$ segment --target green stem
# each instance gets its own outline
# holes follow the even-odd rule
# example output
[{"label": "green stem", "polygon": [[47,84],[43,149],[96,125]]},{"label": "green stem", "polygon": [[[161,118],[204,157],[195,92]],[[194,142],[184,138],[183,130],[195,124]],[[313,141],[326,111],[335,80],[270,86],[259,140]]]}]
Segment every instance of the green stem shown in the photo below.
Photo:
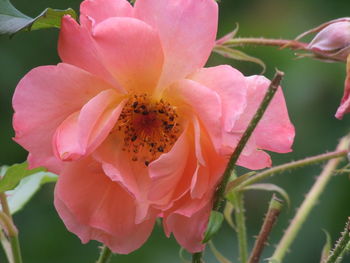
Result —
[{"label": "green stem", "polygon": [[284,74],[280,71],[276,71],[276,73],[260,105],[255,114],[241,138],[236,147],[233,153],[230,158],[222,179],[218,186],[218,188],[216,192],[216,196],[213,208],[215,211],[219,211],[224,200],[225,190],[227,186],[230,177],[235,167],[237,161],[240,155],[249,139],[256,127],[259,122],[263,116],[267,108],[275,94],[279,86],[281,81]]},{"label": "green stem", "polygon": [[[328,161],[322,172],[309,192],[297,212],[279,243],[274,253],[271,258],[271,262],[282,262],[283,259],[290,246],[294,240],[300,229],[303,224],[310,213],[312,209],[316,204],[322,192],[324,191],[325,187],[331,178],[335,170],[342,159],[340,158],[336,158]],[[345,136],[340,142],[337,147],[337,151],[341,151],[347,149],[349,145],[349,138]]]},{"label": "green stem", "polygon": [[203,263],[202,257],[202,255],[203,257],[202,252],[197,252],[199,253],[194,253],[192,256],[192,263]]},{"label": "green stem", "polygon": [[234,207],[234,213],[237,232],[238,244],[239,249],[240,261],[242,263],[246,263],[248,259],[248,253],[247,234],[245,220],[244,201],[243,194],[244,193],[236,191],[232,193],[231,197],[231,201]]},{"label": "green stem", "polygon": [[22,259],[20,246],[18,236],[18,232],[14,225],[12,216],[8,205],[7,198],[5,193],[0,193],[0,200],[2,208],[4,215],[8,218],[9,222],[8,229],[9,233],[9,239],[13,257],[13,262],[16,263],[23,263]]},{"label": "green stem", "polygon": [[[333,152],[322,154],[316,156],[308,157],[304,159],[280,165],[266,170],[261,172],[254,175],[237,186],[237,191],[242,189],[247,186],[255,183],[279,173],[302,167],[319,163],[328,160],[340,157],[346,156],[348,152],[347,150],[338,150]],[[226,192],[231,191],[237,185],[233,183],[228,184]]]},{"label": "green stem", "polygon": [[110,249],[106,246],[103,246],[101,250],[100,255],[96,263],[105,263],[109,262],[110,258],[111,260],[112,253]]},{"label": "green stem", "polygon": [[326,262],[327,263],[336,263],[338,259],[343,257],[350,243],[350,218],[348,218],[348,222],[347,223],[344,231],[341,236],[341,238],[337,241],[336,245]]},{"label": "green stem", "polygon": [[293,49],[304,50],[308,50],[307,48],[308,44],[306,43],[301,42],[293,40],[275,39],[255,38],[234,38],[229,40],[224,43],[225,46],[246,45],[254,45],[273,46],[277,46],[282,48],[287,47]]}]

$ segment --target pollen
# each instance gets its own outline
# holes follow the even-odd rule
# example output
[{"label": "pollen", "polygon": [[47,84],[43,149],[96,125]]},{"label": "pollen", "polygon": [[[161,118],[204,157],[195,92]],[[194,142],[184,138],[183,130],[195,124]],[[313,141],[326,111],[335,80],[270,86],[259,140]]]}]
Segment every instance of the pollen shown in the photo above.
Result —
[{"label": "pollen", "polygon": [[119,132],[123,139],[123,151],[130,153],[131,160],[135,162],[141,162],[146,166],[156,159],[162,154],[168,152],[177,140],[181,132],[181,126],[179,122],[179,117],[177,113],[176,107],[161,99],[157,101],[152,100],[147,94],[132,95],[126,104],[125,104],[115,128]]}]

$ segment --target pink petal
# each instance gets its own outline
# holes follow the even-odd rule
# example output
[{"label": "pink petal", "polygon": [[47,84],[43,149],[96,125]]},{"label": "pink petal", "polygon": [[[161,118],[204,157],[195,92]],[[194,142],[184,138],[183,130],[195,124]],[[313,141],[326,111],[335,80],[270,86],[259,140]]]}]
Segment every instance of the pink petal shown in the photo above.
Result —
[{"label": "pink petal", "polygon": [[200,210],[196,213],[190,217],[187,217],[176,213],[172,213],[164,218],[163,223],[166,232],[168,236],[172,231],[179,244],[191,253],[199,252],[203,250],[204,246],[201,242],[203,239],[205,230],[207,226],[211,208],[211,202],[210,202]]},{"label": "pink petal", "polygon": [[124,88],[132,92],[152,92],[156,86],[162,69],[163,61],[163,54],[161,44],[157,32],[148,25],[139,20],[131,18],[110,18],[98,24],[94,30],[94,38],[99,46],[99,51],[102,55],[106,66],[112,74]]},{"label": "pink petal", "polygon": [[197,117],[210,136],[211,139],[218,148],[222,147],[221,146],[221,135],[222,131],[221,127],[222,117],[222,109],[221,100],[217,92],[206,87],[196,82],[191,80],[186,79],[178,82],[170,88],[168,92],[172,92],[178,95],[181,100],[186,104],[191,107],[194,113]]},{"label": "pink petal", "polygon": [[[290,152],[292,143],[293,143],[295,132],[294,127],[290,122],[285,101],[281,88],[280,87],[265,113],[262,119],[258,125],[253,135],[257,148],[282,153]],[[255,113],[263,98],[270,83],[269,80],[262,76],[252,76],[246,78],[248,85],[248,98],[247,107],[242,115],[235,128],[235,130],[243,133],[251,119]]]},{"label": "pink petal", "polygon": [[133,8],[129,2],[125,0],[86,0],[81,3],[80,8],[81,15],[80,16],[80,22],[84,25],[89,24],[89,19],[93,19],[95,25],[102,21],[111,17],[129,17],[133,16]]},{"label": "pink petal", "polygon": [[203,67],[207,60],[215,43],[218,18],[218,7],[215,1],[211,0],[174,0],[170,1],[148,0],[137,0],[135,6],[135,13],[137,17],[154,27],[159,33],[165,57],[165,61],[163,71],[160,87],[164,87],[177,80],[183,78],[189,74]]},{"label": "pink petal", "polygon": [[15,112],[13,123],[16,134],[15,141],[29,151],[29,162],[31,167],[46,166],[50,171],[59,172],[62,163],[55,157],[51,145],[53,135],[58,126],[69,116],[80,109],[89,100],[104,89],[112,88],[108,84],[80,69],[67,64],[60,64],[56,66],[47,66],[35,68],[22,78],[16,89],[13,100],[13,105]]},{"label": "pink petal", "polygon": [[220,97],[222,105],[223,127],[227,133],[233,129],[235,122],[240,116],[243,112],[246,106],[246,100],[247,86],[245,78],[242,73],[228,65],[224,65],[220,66],[200,69],[198,72],[190,76],[191,79],[197,82],[218,93]]},{"label": "pink petal", "polygon": [[144,163],[132,161],[132,156],[122,150],[124,143],[123,138],[115,134],[110,134],[100,147],[94,152],[93,157],[102,164],[103,169],[105,173],[111,180],[119,183],[124,189],[126,191],[137,200],[136,205],[136,222],[142,222],[148,213],[150,203],[147,197],[150,189],[150,180],[147,168]]},{"label": "pink petal", "polygon": [[339,107],[336,112],[335,117],[339,119],[342,119],[344,115],[345,114],[350,112],[350,55],[348,55],[347,60],[347,70],[345,84],[344,94]]},{"label": "pink petal", "polygon": [[188,159],[190,145],[187,136],[186,131],[184,131],[173,146],[171,150],[167,153],[163,154],[156,160],[152,162],[149,166],[149,174],[152,180],[150,191],[148,197],[152,201],[158,203],[163,203],[165,198],[167,199],[171,197],[177,185],[181,179],[185,170]]},{"label": "pink petal", "polygon": [[110,180],[103,172],[100,165],[88,159],[70,163],[60,176],[55,189],[55,204],[57,211],[69,230],[79,236],[81,240],[85,243],[92,239],[105,243],[113,252],[123,254],[129,253],[139,248],[148,238],[152,230],[155,220],[155,214],[150,214],[148,219],[139,224],[135,224],[135,217],[136,213],[135,204],[135,200],[117,183]]},{"label": "pink petal", "polygon": [[61,29],[59,37],[58,48],[59,55],[63,62],[74,65],[89,72],[102,78],[111,83],[122,91],[122,88],[119,87],[109,72],[105,67],[104,62],[101,57],[101,55],[97,49],[96,44],[92,38],[90,30],[86,28],[79,25],[74,19],[69,16],[64,16],[62,19]]},{"label": "pink petal", "polygon": [[76,160],[84,156],[89,154],[97,148],[107,136],[117,121],[125,103],[120,103],[121,99],[114,89],[111,89],[103,91],[93,98],[78,112],[74,113],[61,124],[56,131],[53,140],[54,150],[57,157],[63,160]]}]

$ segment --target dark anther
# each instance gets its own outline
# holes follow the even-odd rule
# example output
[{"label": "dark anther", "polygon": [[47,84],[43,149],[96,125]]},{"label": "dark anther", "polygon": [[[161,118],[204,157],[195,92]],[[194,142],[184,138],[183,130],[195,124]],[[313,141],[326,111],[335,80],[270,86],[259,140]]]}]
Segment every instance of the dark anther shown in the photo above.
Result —
[{"label": "dark anther", "polygon": [[145,165],[148,166],[149,165],[149,161],[145,161]]},{"label": "dark anther", "polygon": [[142,114],[144,115],[148,115],[150,113],[147,111],[143,111]]},{"label": "dark anther", "polygon": [[165,113],[164,112],[164,110],[160,109],[157,111],[161,114]]},{"label": "dark anther", "polygon": [[136,108],[138,104],[138,102],[137,101],[133,103],[132,106],[134,108]]},{"label": "dark anther", "polygon": [[157,148],[159,152],[164,152],[164,150],[162,146],[160,146]]},{"label": "dark anther", "polygon": [[137,139],[137,135],[133,135],[131,139],[132,143],[133,142]]},{"label": "dark anther", "polygon": [[146,106],[144,105],[139,106],[143,109],[146,109]]},{"label": "dark anther", "polygon": [[174,127],[174,124],[168,124],[170,125],[166,125],[166,129],[170,130],[171,129]]},{"label": "dark anther", "polygon": [[170,121],[174,121],[174,116],[170,116],[169,119]]},{"label": "dark anther", "polygon": [[134,109],[134,113],[140,113],[140,110],[136,109],[135,111]]}]

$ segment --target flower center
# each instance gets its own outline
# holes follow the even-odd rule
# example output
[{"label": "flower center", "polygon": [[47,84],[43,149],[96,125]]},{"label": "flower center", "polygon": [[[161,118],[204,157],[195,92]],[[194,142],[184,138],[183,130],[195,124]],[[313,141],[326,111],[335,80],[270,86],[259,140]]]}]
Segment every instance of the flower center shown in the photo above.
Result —
[{"label": "flower center", "polygon": [[176,107],[172,106],[167,102],[163,100],[153,101],[149,98],[147,94],[143,94],[139,95],[133,95],[127,102],[122,111],[116,126],[119,132],[121,132],[124,139],[124,144],[122,150],[131,153],[131,159],[134,161],[141,161],[147,166],[151,162],[159,157],[163,153],[169,151],[179,136],[180,130],[179,118],[176,111]]}]

